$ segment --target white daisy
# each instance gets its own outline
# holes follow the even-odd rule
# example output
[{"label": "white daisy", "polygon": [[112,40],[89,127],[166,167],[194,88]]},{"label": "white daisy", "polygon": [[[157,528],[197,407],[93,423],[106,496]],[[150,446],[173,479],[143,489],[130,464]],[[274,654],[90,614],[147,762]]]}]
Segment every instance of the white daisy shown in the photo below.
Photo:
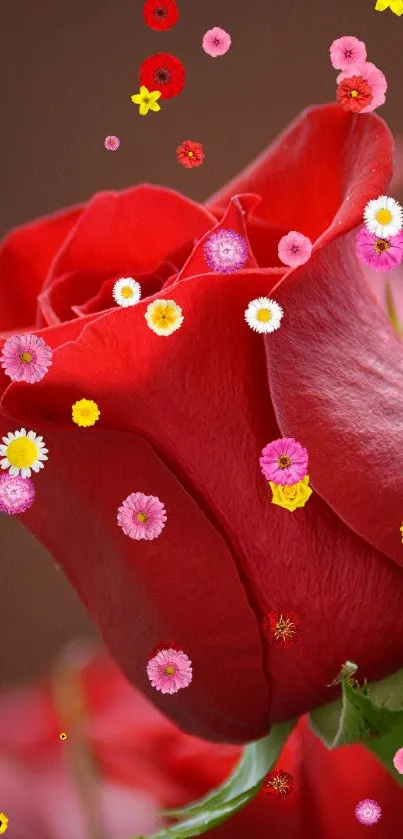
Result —
[{"label": "white daisy", "polygon": [[148,305],[145,316],[148,326],[158,335],[170,335],[182,325],[184,319],[181,307],[176,304],[174,300],[157,299]]},{"label": "white daisy", "polygon": [[393,198],[386,196],[381,196],[376,199],[368,201],[364,209],[364,221],[367,228],[371,233],[381,238],[387,239],[393,237],[402,230],[403,224],[403,210],[400,204]]},{"label": "white daisy", "polygon": [[244,313],[245,319],[250,328],[261,334],[271,333],[279,328],[283,314],[283,310],[277,302],[269,298],[260,297],[251,301]]},{"label": "white daisy", "polygon": [[42,461],[46,461],[48,450],[45,446],[42,436],[38,436],[31,430],[27,433],[25,429],[23,428],[12,433],[11,431],[6,436],[2,438],[4,445],[0,445],[0,455],[4,456],[0,462],[1,469],[8,469],[11,476],[16,476],[20,473],[23,478],[27,478],[31,477],[31,470],[37,473],[42,469],[44,465]]},{"label": "white daisy", "polygon": [[123,278],[116,281],[114,285],[112,294],[115,301],[119,306],[124,307],[132,306],[138,303],[141,297],[141,287],[139,283],[131,277]]}]

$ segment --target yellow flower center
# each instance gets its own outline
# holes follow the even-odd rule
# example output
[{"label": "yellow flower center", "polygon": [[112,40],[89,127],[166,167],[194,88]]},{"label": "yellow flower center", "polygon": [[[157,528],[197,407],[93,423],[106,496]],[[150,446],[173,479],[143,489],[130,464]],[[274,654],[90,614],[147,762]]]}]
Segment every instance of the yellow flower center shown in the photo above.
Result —
[{"label": "yellow flower center", "polygon": [[152,322],[160,328],[167,328],[172,325],[176,322],[178,316],[175,309],[170,305],[168,304],[159,306],[152,312],[151,316]]},{"label": "yellow flower center", "polygon": [[256,315],[258,321],[264,322],[268,322],[271,318],[272,316],[271,312],[267,309],[266,308],[262,308],[260,309],[259,309]]},{"label": "yellow flower center", "polygon": [[390,247],[390,243],[385,240],[380,239],[375,242],[374,247],[375,250],[377,254],[381,253],[388,250]]},{"label": "yellow flower center", "polygon": [[11,441],[8,446],[6,451],[6,455],[11,465],[18,468],[28,468],[38,459],[38,449],[35,443],[30,439],[24,436]]},{"label": "yellow flower center", "polygon": [[289,618],[285,618],[281,616],[276,623],[274,632],[274,636],[278,639],[279,637],[283,638],[287,638],[291,636],[295,633],[295,626],[293,622]]},{"label": "yellow flower center", "polygon": [[192,158],[194,156],[194,152],[190,150],[187,152],[188,156],[188,157]]},{"label": "yellow flower center", "polygon": [[124,286],[121,290],[121,294],[123,298],[127,299],[132,297],[133,295],[133,291],[131,287],[129,286]]},{"label": "yellow flower center", "polygon": [[298,484],[293,484],[295,485],[291,485],[282,487],[282,491],[284,496],[289,499],[293,500],[297,497],[298,493]]},{"label": "yellow flower center", "polygon": [[376,215],[376,219],[379,224],[384,225],[389,224],[392,220],[392,216],[391,212],[387,209],[384,208],[377,211]]},{"label": "yellow flower center", "polygon": [[138,522],[144,523],[143,522],[147,521],[147,517],[144,513],[140,512],[139,512],[136,517]]},{"label": "yellow flower center", "polygon": [[352,89],[350,92],[350,96],[353,98],[357,98],[359,94],[359,93],[356,89]]},{"label": "yellow flower center", "polygon": [[26,352],[21,353],[20,358],[21,361],[25,363],[29,363],[32,359],[32,355],[30,352],[26,351]]},{"label": "yellow flower center", "polygon": [[290,466],[292,462],[290,458],[286,455],[282,455],[278,458],[277,465],[280,469],[284,469]]},{"label": "yellow flower center", "polygon": [[175,674],[175,672],[176,668],[172,665],[168,665],[165,669],[165,674],[171,676]]}]

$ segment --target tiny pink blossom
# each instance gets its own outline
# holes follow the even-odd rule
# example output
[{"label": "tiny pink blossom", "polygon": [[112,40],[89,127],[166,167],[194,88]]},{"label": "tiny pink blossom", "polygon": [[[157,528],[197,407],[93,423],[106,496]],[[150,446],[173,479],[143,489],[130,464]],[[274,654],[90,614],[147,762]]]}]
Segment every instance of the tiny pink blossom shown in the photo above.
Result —
[{"label": "tiny pink blossom", "polygon": [[9,472],[0,476],[0,511],[10,515],[21,514],[30,508],[35,498],[35,490],[33,482],[28,478],[23,478],[19,475],[15,476],[11,476]]},{"label": "tiny pink blossom", "polygon": [[357,257],[365,264],[376,270],[386,272],[396,268],[403,262],[403,230],[387,240],[373,234],[364,226],[357,234],[356,239],[356,249]]},{"label": "tiny pink blossom", "polygon": [[369,799],[363,799],[355,806],[355,814],[357,819],[361,824],[368,825],[373,825],[377,823],[381,817],[382,813],[381,807],[375,800]]},{"label": "tiny pink blossom", "polygon": [[0,358],[1,364],[6,374],[14,381],[24,381],[31,384],[40,381],[46,374],[52,362],[52,351],[42,338],[32,334],[15,335],[6,340]]},{"label": "tiny pink blossom", "polygon": [[393,763],[396,770],[399,774],[403,774],[403,747],[396,751],[396,752],[393,759]]},{"label": "tiny pink blossom", "polygon": [[[359,67],[357,72],[363,77],[371,89],[372,95],[372,99],[370,103],[362,109],[360,113],[364,113],[371,112],[385,103],[386,99],[387,81],[383,72],[371,62],[366,62]],[[337,77],[337,85],[344,79],[347,78],[352,74],[348,71],[340,73]]]},{"label": "tiny pink blossom", "polygon": [[308,457],[308,453],[306,449],[293,438],[280,438],[266,445],[262,451],[259,462],[264,476],[267,480],[279,485],[292,485],[299,482],[307,475]]},{"label": "tiny pink blossom", "polygon": [[307,262],[310,258],[312,250],[312,243],[309,238],[298,232],[291,231],[280,240],[278,247],[278,255],[280,260],[289,267],[297,267]]},{"label": "tiny pink blossom", "polygon": [[332,65],[335,69],[339,69],[353,75],[358,72],[358,69],[366,60],[367,55],[365,43],[353,36],[344,36],[334,40],[330,48],[330,57]]},{"label": "tiny pink blossom", "polygon": [[224,55],[229,49],[231,45],[231,36],[224,30],[219,27],[214,27],[207,31],[203,37],[202,45],[205,52],[212,57],[216,57]]},{"label": "tiny pink blossom", "polygon": [[145,539],[150,540],[157,538],[163,530],[167,519],[165,507],[157,497],[153,496],[148,496],[140,492],[136,492],[129,495],[122,503],[118,510],[117,520],[124,533],[131,538],[137,540]]},{"label": "tiny pink blossom", "polygon": [[120,147],[120,140],[117,136],[113,135],[109,135],[105,138],[104,143],[104,145],[107,150],[115,151],[116,150]]},{"label": "tiny pink blossom", "polygon": [[185,688],[191,683],[193,675],[191,662],[188,656],[184,652],[173,649],[167,649],[161,651],[148,662],[147,669],[147,674],[152,686],[157,690],[164,694],[172,694],[177,693],[180,689]]}]

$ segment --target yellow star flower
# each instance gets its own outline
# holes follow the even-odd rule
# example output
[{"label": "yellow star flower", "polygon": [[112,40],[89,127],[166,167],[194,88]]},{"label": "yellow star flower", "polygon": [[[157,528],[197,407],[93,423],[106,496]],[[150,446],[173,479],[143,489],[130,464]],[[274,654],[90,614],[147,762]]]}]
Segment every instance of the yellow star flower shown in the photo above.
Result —
[{"label": "yellow star flower", "polygon": [[377,0],[375,10],[382,11],[386,10],[388,8],[395,14],[400,17],[403,13],[403,0]]},{"label": "yellow star flower", "polygon": [[131,96],[131,101],[140,106],[139,111],[140,115],[146,115],[149,110],[156,112],[161,110],[160,106],[157,101],[161,96],[161,91],[156,90],[151,92],[144,86],[140,86],[140,93],[135,95]]},{"label": "yellow star flower", "polygon": [[295,484],[283,486],[269,482],[270,487],[272,491],[272,503],[282,507],[291,511],[293,511],[297,508],[305,506],[307,501],[312,494],[312,490],[309,486],[309,476],[305,476],[302,480]]},{"label": "yellow star flower", "polygon": [[4,834],[6,832],[8,825],[8,819],[6,815],[5,814],[1,812],[0,815],[0,834]]}]

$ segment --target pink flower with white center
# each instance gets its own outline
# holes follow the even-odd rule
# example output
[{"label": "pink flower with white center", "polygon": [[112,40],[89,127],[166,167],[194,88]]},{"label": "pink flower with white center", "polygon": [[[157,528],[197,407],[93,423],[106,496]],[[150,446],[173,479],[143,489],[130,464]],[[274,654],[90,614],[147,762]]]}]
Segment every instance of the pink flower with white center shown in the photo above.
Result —
[{"label": "pink flower with white center", "polygon": [[104,143],[104,147],[108,150],[113,151],[117,150],[120,146],[120,139],[115,135],[109,135],[105,138]]},{"label": "pink flower with white center", "polygon": [[22,478],[20,475],[12,476],[8,473],[0,476],[0,511],[12,515],[23,513],[31,507],[35,497],[35,490],[33,482],[28,478]]},{"label": "pink flower with white center", "polygon": [[334,40],[330,48],[330,57],[332,65],[335,69],[339,69],[353,75],[358,72],[358,69],[366,60],[367,55],[365,43],[353,36],[344,36]]},{"label": "pink flower with white center", "polygon": [[136,492],[129,495],[122,503],[118,510],[117,520],[124,533],[131,538],[137,540],[145,539],[150,540],[157,538],[161,533],[165,525],[167,519],[165,507],[157,497],[153,496],[148,496],[141,492]]},{"label": "pink flower with white center", "polygon": [[191,662],[189,658],[183,651],[179,651],[170,648],[160,652],[149,661],[147,667],[147,674],[152,686],[157,690],[164,694],[172,694],[177,693],[180,689],[185,688],[191,683],[193,675]]},{"label": "pink flower with white center", "polygon": [[308,471],[308,453],[306,449],[293,438],[280,438],[266,445],[262,451],[259,462],[264,476],[267,480],[275,484],[283,486],[296,484],[306,476]]},{"label": "pink flower with white center", "polygon": [[396,751],[396,752],[393,759],[393,764],[396,770],[399,774],[403,774],[403,747]]},{"label": "pink flower with white center", "polygon": [[203,246],[204,258],[207,265],[213,272],[232,273],[243,268],[248,260],[248,245],[246,239],[242,236],[234,231],[229,229],[220,229],[210,234],[205,241]]},{"label": "pink flower with white center", "polygon": [[1,364],[6,374],[14,381],[24,381],[31,384],[40,381],[46,374],[52,362],[52,351],[42,338],[32,334],[15,335],[5,341],[0,359]]},{"label": "pink flower with white center", "polygon": [[372,233],[365,227],[362,227],[358,232],[356,238],[356,252],[359,259],[365,264],[378,271],[387,272],[396,268],[403,262],[403,231],[387,239],[378,236]]},{"label": "pink flower with white center", "polygon": [[368,825],[373,825],[377,823],[381,817],[382,813],[381,807],[375,800],[369,799],[363,799],[355,806],[355,814],[357,819],[361,824]]},{"label": "pink flower with white center", "polygon": [[[385,103],[386,99],[387,81],[383,72],[371,62],[366,62],[360,66],[358,71],[359,75],[363,77],[371,89],[372,93],[372,101],[362,109],[360,113],[364,113],[371,112]],[[351,75],[349,72],[342,72],[337,77],[337,84]]]},{"label": "pink flower with white center", "polygon": [[296,267],[305,263],[310,259],[312,250],[312,243],[309,238],[298,232],[291,231],[280,240],[278,247],[278,255],[280,260],[289,267]]},{"label": "pink flower with white center", "polygon": [[203,49],[210,57],[216,57],[224,55],[229,49],[231,45],[231,36],[224,30],[219,27],[214,27],[207,31],[203,37],[203,41],[202,43]]}]

